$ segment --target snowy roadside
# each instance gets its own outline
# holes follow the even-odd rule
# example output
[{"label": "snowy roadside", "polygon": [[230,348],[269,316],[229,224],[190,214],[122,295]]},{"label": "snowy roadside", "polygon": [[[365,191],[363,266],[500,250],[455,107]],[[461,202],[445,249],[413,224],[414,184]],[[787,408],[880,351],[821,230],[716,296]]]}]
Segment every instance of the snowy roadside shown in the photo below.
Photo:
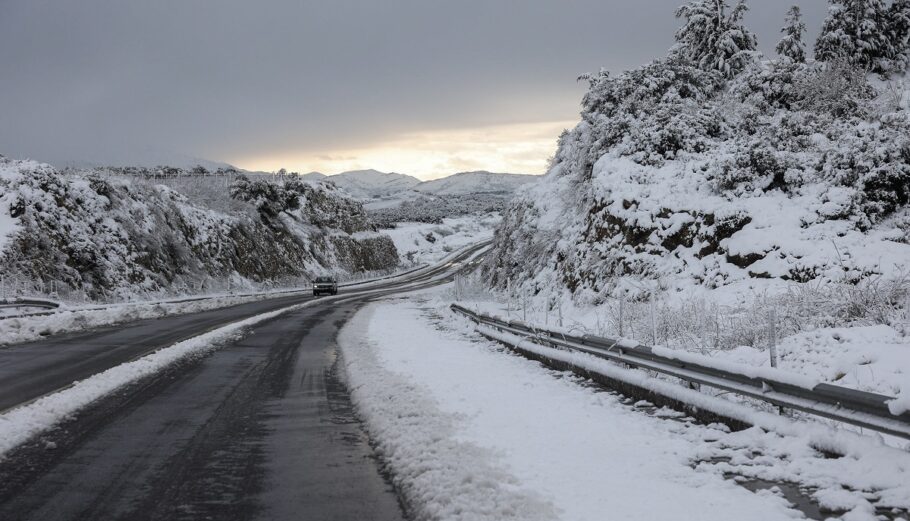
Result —
[{"label": "snowy roadside", "polygon": [[[305,294],[310,291],[308,287],[295,289],[278,289],[256,293],[195,295],[183,298],[152,301],[144,301],[98,306],[62,307],[50,313],[5,317],[0,313],[0,346],[31,341],[52,335],[123,323],[132,321],[205,311],[256,301],[298,294]],[[338,285],[344,288],[367,289],[377,284],[386,283],[431,267],[423,266],[416,268],[409,268],[396,273],[359,281],[349,281]]]},{"label": "snowy roadside", "polygon": [[230,296],[215,296],[183,301],[141,302],[115,305],[101,308],[81,308],[62,309],[54,313],[10,318],[0,318],[0,345],[22,343],[52,335],[117,324],[143,319],[158,318],[172,315],[192,313],[220,308],[281,296],[286,294],[265,293],[261,294]]},{"label": "snowy roadside", "polygon": [[727,476],[753,484],[757,479],[789,484],[829,510],[825,513],[846,519],[875,519],[875,509],[898,508],[905,514],[910,505],[910,454],[873,443],[852,443],[846,456],[826,459],[805,434],[784,435],[755,428],[731,434],[721,425],[702,426],[669,410],[628,403],[625,399],[507,352],[498,344],[482,339],[464,322],[429,300],[419,297],[375,304],[358,314],[342,331],[340,340],[353,399],[384,459],[418,519],[603,519],[605,512],[618,519],[788,519],[802,517],[789,504],[781,488],[772,487],[753,493]]},{"label": "snowy roadside", "polygon": [[[778,369],[815,381],[825,382],[860,390],[895,396],[904,401],[910,397],[910,336],[887,324],[811,328],[776,339],[775,351]],[[621,337],[653,346],[651,329],[638,330],[627,328],[622,335],[615,324],[616,307],[578,305],[567,299],[559,303],[563,308],[546,310],[545,306],[530,306],[524,311],[520,300],[516,299],[511,303],[498,301],[489,293],[481,295],[476,293],[458,301],[471,309],[505,319],[522,320],[532,324],[556,327],[561,313],[564,328],[579,334],[585,333],[613,337]],[[730,348],[714,348],[702,345],[693,334],[688,341],[675,341],[669,345],[657,344],[681,353],[689,352],[712,358],[719,363],[731,363],[749,366],[758,370],[771,368],[769,350],[764,340],[753,345],[740,345]],[[683,309],[697,321],[699,315],[711,311],[699,308]],[[625,312],[630,313],[631,304],[627,303]],[[670,319],[658,316],[657,321]],[[685,334],[680,334],[680,338],[687,338]],[[660,316],[661,309],[654,312]]]}]

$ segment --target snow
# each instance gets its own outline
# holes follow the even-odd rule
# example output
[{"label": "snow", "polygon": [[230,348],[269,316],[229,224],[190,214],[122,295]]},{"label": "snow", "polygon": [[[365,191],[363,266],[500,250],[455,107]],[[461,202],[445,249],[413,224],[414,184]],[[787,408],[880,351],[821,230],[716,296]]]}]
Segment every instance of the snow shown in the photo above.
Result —
[{"label": "snow", "polygon": [[12,194],[5,194],[0,197],[0,252],[2,252],[7,242],[11,236],[19,230],[18,219],[11,217],[10,213],[10,209]]},{"label": "snow", "polygon": [[[339,338],[354,399],[381,454],[394,472],[396,482],[421,519],[602,519],[605,512],[618,519],[790,519],[801,516],[776,494],[754,494],[724,478],[722,470],[708,462],[713,452],[746,453],[739,441],[750,436],[764,444],[798,445],[805,449],[795,465],[809,465],[809,452],[805,439],[793,439],[751,428],[747,435],[667,418],[675,415],[663,413],[653,416],[622,404],[620,397],[579,384],[579,379],[563,377],[525,359],[507,354],[498,345],[464,333],[464,324],[449,322],[444,326],[433,322],[436,310],[425,302],[408,300],[373,305],[356,316],[343,330]],[[893,492],[905,477],[891,464],[881,476]],[[887,453],[905,464],[909,457],[887,448]],[[521,506],[530,499],[534,505],[532,517]]]},{"label": "snow", "polygon": [[[463,217],[445,218],[441,224],[421,223],[398,223],[395,229],[382,230],[382,233],[391,237],[402,260],[414,264],[433,263],[454,250],[492,237],[494,228],[500,218],[496,215],[472,215]],[[432,236],[432,242],[426,238]]]},{"label": "snow", "polygon": [[10,237],[20,229],[18,219],[11,216],[10,210],[10,206],[15,203],[16,194],[10,188],[14,181],[18,180],[21,176],[19,169],[5,162],[0,161],[0,254],[1,256]]},{"label": "snow", "polygon": [[366,200],[389,196],[408,190],[419,184],[420,180],[409,175],[394,173],[387,173],[371,169],[345,172],[315,179],[319,181],[328,181],[334,183],[356,199]]},{"label": "snow", "polygon": [[[785,337],[777,347],[778,367],[786,371],[802,374],[809,378],[834,384],[887,395],[897,395],[910,381],[910,338],[902,335],[893,328],[885,325],[876,325],[845,328],[822,328]],[[715,357],[755,366],[767,364],[768,352],[744,346],[736,349],[717,353]]]},{"label": "snow", "polygon": [[[655,378],[643,371],[626,369],[586,354],[567,352],[538,345],[516,336],[482,327],[477,328],[484,334],[549,358],[566,362],[689,404],[714,413],[755,425],[752,429],[712,439],[714,446],[700,448],[698,467],[707,470],[769,481],[796,483],[814,491],[814,499],[824,505],[828,494],[848,490],[854,504],[844,518],[876,519],[862,516],[872,510],[869,499],[877,499],[889,508],[909,509],[910,500],[910,455],[904,450],[883,444],[881,437],[862,436],[848,431],[834,430],[823,425],[795,422],[724,399],[706,394]],[[823,458],[818,451],[842,454],[837,458]],[[646,406],[647,402],[639,401],[634,406]],[[901,440],[891,440],[899,447]]]},{"label": "snow", "polygon": [[37,340],[46,336],[145,319],[192,313],[236,305],[275,296],[274,292],[261,294],[233,295],[202,297],[186,301],[182,300],[138,302],[113,305],[104,307],[77,308],[64,308],[48,315],[20,316],[13,318],[4,318],[0,315],[0,345],[15,344]]},{"label": "snow", "polygon": [[439,196],[446,195],[464,195],[476,193],[487,193],[496,192],[513,193],[523,186],[533,183],[540,179],[540,176],[502,173],[493,173],[485,171],[475,171],[458,173],[445,177],[424,182],[412,188],[416,191]]}]

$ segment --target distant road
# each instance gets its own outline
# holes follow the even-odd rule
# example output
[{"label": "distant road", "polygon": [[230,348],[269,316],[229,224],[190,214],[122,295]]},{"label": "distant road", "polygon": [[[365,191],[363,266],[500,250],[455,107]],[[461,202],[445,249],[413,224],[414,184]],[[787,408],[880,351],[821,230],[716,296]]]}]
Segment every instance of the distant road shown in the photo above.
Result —
[{"label": "distant road", "polygon": [[[355,287],[341,291],[352,296],[323,302],[275,317],[254,327],[250,333],[199,360],[182,363],[102,400],[38,440],[21,447],[0,463],[0,520],[151,519],[403,519],[397,496],[382,472],[353,409],[339,367],[336,335],[345,322],[367,301],[403,291],[440,284],[461,268],[463,262],[483,248],[482,244],[433,269],[370,288],[380,290],[361,295]],[[0,349],[0,409],[12,407],[139,356],[237,320],[311,299],[305,296],[278,298],[215,310],[123,324]]]}]

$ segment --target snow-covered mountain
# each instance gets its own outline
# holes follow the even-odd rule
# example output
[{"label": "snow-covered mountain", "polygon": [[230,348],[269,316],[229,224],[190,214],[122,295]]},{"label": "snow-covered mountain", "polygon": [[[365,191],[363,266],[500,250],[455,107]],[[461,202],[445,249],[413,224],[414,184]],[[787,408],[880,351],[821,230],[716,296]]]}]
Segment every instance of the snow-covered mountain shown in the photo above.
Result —
[{"label": "snow-covered mountain", "polygon": [[106,167],[143,167],[150,168],[158,166],[168,166],[188,170],[200,165],[210,171],[221,169],[238,170],[232,165],[225,162],[211,160],[176,152],[150,148],[140,153],[135,153],[128,157],[121,157],[113,156],[102,158],[85,158],[77,159],[71,158],[46,160],[45,162],[61,169],[66,168],[85,170]]},{"label": "snow-covered mountain", "polygon": [[365,170],[349,171],[334,175],[318,177],[323,174],[316,172],[306,174],[309,178],[332,182],[352,196],[362,200],[366,200],[391,196],[408,190],[420,184],[420,180],[414,177],[405,174],[380,172],[372,169]]},{"label": "snow-covered mountain", "polygon": [[445,177],[423,182],[412,188],[418,192],[435,195],[462,195],[478,193],[502,193],[511,194],[521,187],[539,180],[539,176],[503,173],[494,173],[486,171],[475,171],[458,173]]}]

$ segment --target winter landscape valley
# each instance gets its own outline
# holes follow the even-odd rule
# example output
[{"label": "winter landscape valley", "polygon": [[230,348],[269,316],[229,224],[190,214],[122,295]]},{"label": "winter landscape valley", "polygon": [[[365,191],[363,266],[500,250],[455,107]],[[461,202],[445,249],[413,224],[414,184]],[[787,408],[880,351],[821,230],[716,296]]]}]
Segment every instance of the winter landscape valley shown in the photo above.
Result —
[{"label": "winter landscape valley", "polygon": [[0,14],[0,238],[0,520],[154,519],[461,520],[910,520],[910,0],[828,0],[824,2],[660,1],[389,3],[212,2],[114,5],[91,0],[85,4],[11,2]]}]

